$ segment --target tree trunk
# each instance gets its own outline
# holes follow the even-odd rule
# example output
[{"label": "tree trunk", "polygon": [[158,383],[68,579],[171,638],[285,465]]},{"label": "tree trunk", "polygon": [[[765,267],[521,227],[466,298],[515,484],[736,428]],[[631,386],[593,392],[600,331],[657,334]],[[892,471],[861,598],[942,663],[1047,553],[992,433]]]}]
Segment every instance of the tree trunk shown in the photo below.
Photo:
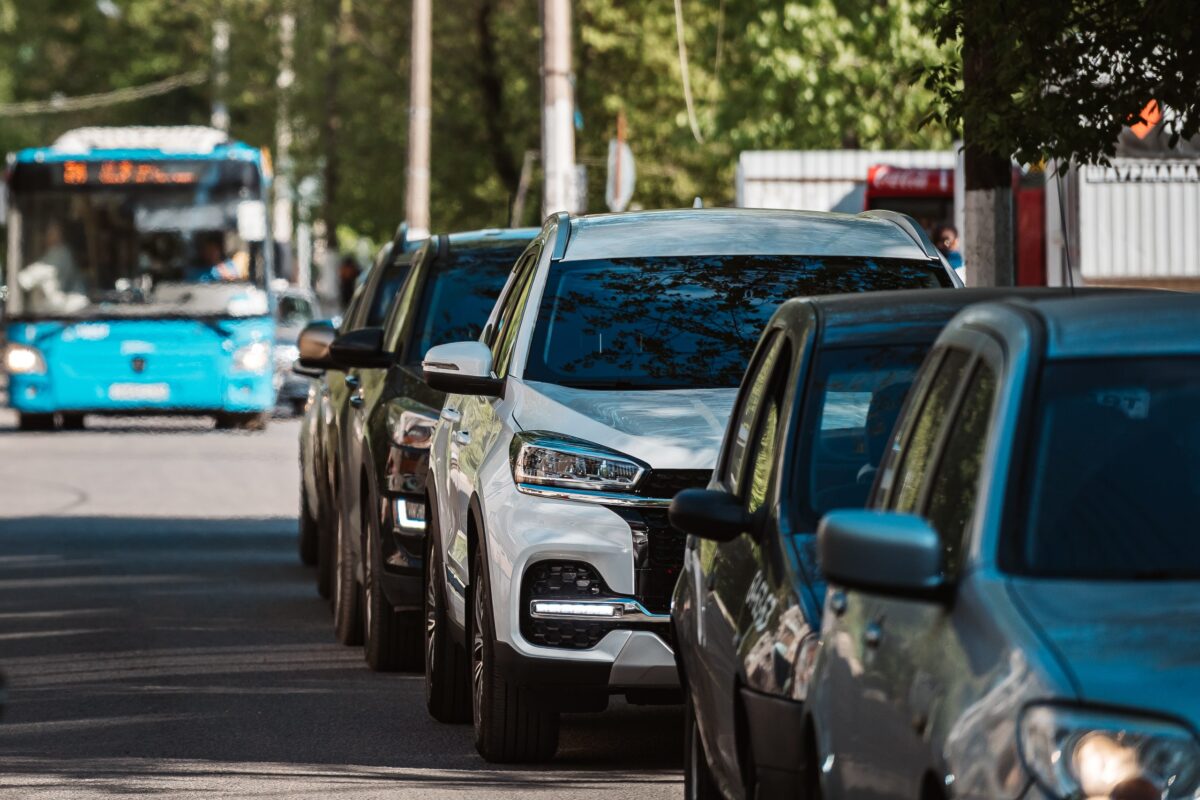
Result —
[{"label": "tree trunk", "polygon": [[986,5],[992,0],[976,0],[965,4],[963,50],[964,110],[963,131],[966,144],[964,158],[965,187],[964,200],[964,260],[968,286],[1010,286],[1015,285],[1013,208],[1011,159],[1008,154],[996,153],[974,144],[976,131],[982,127],[983,115],[1005,99],[993,96],[993,86],[989,81],[990,66],[995,56],[984,37],[974,35],[971,22],[992,13]]},{"label": "tree trunk", "polygon": [[505,107],[504,84],[499,62],[495,34],[492,25],[492,16],[495,10],[494,0],[483,0],[478,9],[476,22],[479,39],[479,66],[477,74],[483,104],[482,115],[486,130],[490,154],[493,166],[509,197],[514,197],[519,188],[521,176],[520,169],[508,144]]}]

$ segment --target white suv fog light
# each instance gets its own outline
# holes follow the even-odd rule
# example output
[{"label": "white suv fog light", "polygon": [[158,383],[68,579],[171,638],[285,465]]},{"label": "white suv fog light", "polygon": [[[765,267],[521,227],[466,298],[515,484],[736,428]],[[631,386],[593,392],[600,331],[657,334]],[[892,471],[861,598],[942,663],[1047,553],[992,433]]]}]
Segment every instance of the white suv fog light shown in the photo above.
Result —
[{"label": "white suv fog light", "polygon": [[622,616],[624,609],[622,603],[606,602],[577,602],[545,601],[533,600],[530,607],[531,615],[535,617],[582,618],[618,618]]}]

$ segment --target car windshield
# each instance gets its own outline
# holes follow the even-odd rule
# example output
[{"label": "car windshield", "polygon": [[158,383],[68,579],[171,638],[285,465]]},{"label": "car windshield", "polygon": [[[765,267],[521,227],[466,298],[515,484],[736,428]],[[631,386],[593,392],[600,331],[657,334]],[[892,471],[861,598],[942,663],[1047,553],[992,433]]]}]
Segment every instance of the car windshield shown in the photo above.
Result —
[{"label": "car windshield", "polygon": [[237,316],[268,313],[262,243],[245,241],[238,235],[239,219],[264,212],[249,190],[235,187],[205,186],[177,188],[33,191],[19,196],[21,259],[15,268],[15,291],[10,300],[10,312],[23,317],[151,316],[164,314]]},{"label": "car windshield", "polygon": [[941,268],[931,263],[882,259],[744,255],[637,258],[560,262],[551,266],[524,374],[526,379],[584,388],[611,389],[669,389],[711,387],[737,387],[764,325],[782,301],[793,297],[866,291],[950,286],[949,279]]},{"label": "car windshield", "polygon": [[1051,363],[1045,368],[1040,386],[1027,491],[1028,517],[1012,534],[1020,571],[1056,577],[1107,579],[1200,579],[1200,556],[1193,517],[1200,500],[1200,359],[1178,357],[1143,359],[1101,359]]},{"label": "car windshield", "polygon": [[860,508],[865,505],[888,441],[916,372],[928,350],[928,346],[827,348],[818,355],[807,392],[801,441],[798,502],[800,518],[806,520],[813,530],[821,516],[836,508]]},{"label": "car windshield", "polygon": [[407,352],[411,363],[418,363],[430,347],[449,342],[477,339],[514,264],[524,249],[525,243],[515,247],[464,248],[452,251],[449,257],[437,260],[425,284],[412,337]]}]

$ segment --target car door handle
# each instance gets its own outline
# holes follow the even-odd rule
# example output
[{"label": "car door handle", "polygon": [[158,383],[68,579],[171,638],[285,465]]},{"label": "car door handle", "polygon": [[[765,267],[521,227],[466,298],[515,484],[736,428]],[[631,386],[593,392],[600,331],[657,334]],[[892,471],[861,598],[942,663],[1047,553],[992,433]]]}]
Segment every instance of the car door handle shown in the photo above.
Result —
[{"label": "car door handle", "polygon": [[349,397],[349,402],[351,406],[355,408],[359,408],[363,407],[364,403],[364,398],[358,394],[354,394]]},{"label": "car door handle", "polygon": [[357,377],[359,376],[347,374],[344,379],[346,386],[352,388],[357,388],[360,384],[360,379]]},{"label": "car door handle", "polygon": [[461,414],[457,409],[446,407],[441,410],[440,414],[441,418],[449,422],[454,423],[461,421]]},{"label": "car door handle", "polygon": [[471,440],[470,431],[460,430],[454,433],[454,438],[457,443],[464,446],[469,444]]},{"label": "car door handle", "polygon": [[829,601],[830,610],[837,616],[841,616],[846,612],[848,604],[846,596],[844,592],[839,589],[831,593]]},{"label": "car door handle", "polygon": [[864,644],[870,649],[877,649],[881,643],[883,638],[883,631],[881,623],[877,622],[870,622],[867,626],[864,632]]}]

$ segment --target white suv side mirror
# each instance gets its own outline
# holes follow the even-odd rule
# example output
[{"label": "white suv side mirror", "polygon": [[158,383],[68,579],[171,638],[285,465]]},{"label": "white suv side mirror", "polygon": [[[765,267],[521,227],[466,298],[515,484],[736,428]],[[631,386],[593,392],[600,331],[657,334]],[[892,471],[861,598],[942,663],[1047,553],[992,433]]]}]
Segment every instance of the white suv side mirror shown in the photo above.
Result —
[{"label": "white suv side mirror", "polygon": [[503,396],[504,380],[493,376],[491,350],[480,341],[465,341],[444,344],[430,348],[425,355],[422,364],[425,381],[431,388],[451,394],[473,395],[495,397]]}]

